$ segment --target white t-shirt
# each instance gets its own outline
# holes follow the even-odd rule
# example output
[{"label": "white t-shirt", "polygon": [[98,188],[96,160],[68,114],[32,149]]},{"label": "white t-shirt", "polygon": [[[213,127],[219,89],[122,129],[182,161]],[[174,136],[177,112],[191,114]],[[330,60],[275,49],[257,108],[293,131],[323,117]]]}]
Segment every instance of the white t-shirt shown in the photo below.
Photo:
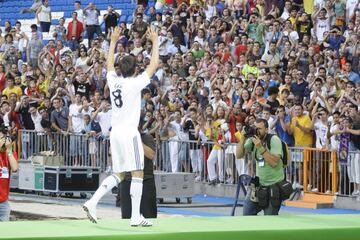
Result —
[{"label": "white t-shirt", "polygon": [[33,122],[35,127],[35,131],[38,132],[44,132],[44,130],[42,126],[41,127],[41,122],[42,118],[40,114],[37,111],[35,115],[31,114],[31,118]]},{"label": "white t-shirt", "polygon": [[355,6],[358,1],[359,0],[346,0],[346,12],[347,22],[353,13],[355,8]]},{"label": "white t-shirt", "polygon": [[287,36],[294,41],[295,41],[299,40],[299,36],[297,32],[295,31],[291,31],[290,33],[287,31],[283,31],[283,35],[286,36]]},{"label": "white t-shirt", "polygon": [[45,7],[43,4],[41,7],[41,10],[39,14],[39,18],[40,22],[50,22],[50,17],[51,9],[48,5],[48,7]]},{"label": "white t-shirt", "polygon": [[107,80],[110,92],[111,103],[112,107],[112,113],[111,126],[115,128],[138,129],[138,125],[140,117],[141,107],[141,90],[147,86],[150,82],[150,78],[145,70],[142,74],[135,77],[124,78],[117,76],[114,71],[107,72]]},{"label": "white t-shirt", "polygon": [[314,126],[315,127],[316,139],[316,148],[322,148],[328,146],[326,145],[328,126],[324,124],[320,121],[317,121]]},{"label": "white t-shirt", "polygon": [[183,133],[182,129],[181,124],[176,122],[177,121],[172,121],[169,126],[176,134],[175,136],[170,138],[170,140],[181,140],[181,137]]},{"label": "white t-shirt", "polygon": [[[330,139],[330,144],[331,150],[338,151],[339,145],[338,135],[332,135]],[[339,130],[339,126],[337,123],[336,125],[332,125],[330,129],[330,133],[333,134],[337,131]]]},{"label": "white t-shirt", "polygon": [[207,11],[206,9],[205,12],[206,20],[209,21],[211,20],[211,18],[217,15],[217,10],[215,5],[211,6],[212,5],[208,5],[207,7]]},{"label": "white t-shirt", "polygon": [[84,128],[84,124],[83,117],[82,113],[79,113],[79,109],[83,106],[82,105],[72,104],[69,107],[69,116],[71,116],[72,120],[72,127],[74,132],[76,133],[80,133]]},{"label": "white t-shirt", "polygon": [[83,27],[85,28],[85,20],[83,12],[83,10],[81,9],[77,10],[74,11],[77,12],[77,20],[83,23]]},{"label": "white t-shirt", "polygon": [[325,7],[325,0],[314,0],[314,6],[318,6],[320,9]]},{"label": "white t-shirt", "polygon": [[83,116],[87,115],[91,116],[93,111],[94,111],[94,108],[90,106],[89,107],[87,111],[84,109],[82,109],[81,113]]},{"label": "white t-shirt", "polygon": [[98,121],[101,128],[102,134],[104,136],[109,136],[110,132],[111,123],[112,119],[112,110],[110,110],[106,112],[103,111],[98,113],[96,119],[96,121]]},{"label": "white t-shirt", "polygon": [[266,121],[268,121],[269,129],[270,130],[268,130],[270,134],[276,134],[275,127],[272,129],[270,129],[270,127],[273,123],[275,120],[273,117],[271,117]]},{"label": "white t-shirt", "polygon": [[324,37],[324,32],[326,32],[330,30],[330,23],[328,18],[324,19],[317,18],[316,25],[316,36],[318,40],[319,41],[323,41]]},{"label": "white t-shirt", "polygon": [[87,57],[83,59],[81,58],[77,58],[75,65],[75,67],[81,67],[84,72],[87,72],[90,67],[90,66],[87,65],[87,63],[88,57]]}]

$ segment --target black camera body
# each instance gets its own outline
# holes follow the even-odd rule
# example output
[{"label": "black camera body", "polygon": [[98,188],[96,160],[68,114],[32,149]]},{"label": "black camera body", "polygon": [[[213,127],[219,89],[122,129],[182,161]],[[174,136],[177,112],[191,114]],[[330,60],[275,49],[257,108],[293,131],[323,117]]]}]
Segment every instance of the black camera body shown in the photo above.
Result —
[{"label": "black camera body", "polygon": [[8,135],[8,128],[5,124],[1,124],[0,127],[0,132],[4,134],[4,135]]},{"label": "black camera body", "polygon": [[245,138],[250,138],[256,135],[257,135],[257,129],[253,126],[246,125],[244,128],[245,134],[244,133]]}]

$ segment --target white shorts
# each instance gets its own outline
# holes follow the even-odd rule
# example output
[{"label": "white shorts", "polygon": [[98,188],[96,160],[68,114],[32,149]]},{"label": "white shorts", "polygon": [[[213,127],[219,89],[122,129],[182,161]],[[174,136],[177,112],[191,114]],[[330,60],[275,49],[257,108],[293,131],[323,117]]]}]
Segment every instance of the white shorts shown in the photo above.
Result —
[{"label": "white shorts", "polygon": [[112,156],[112,164],[114,173],[119,173],[138,170],[143,170],[144,166],[144,152],[141,137],[137,130],[121,129],[117,129],[113,128],[110,135],[110,144]]}]

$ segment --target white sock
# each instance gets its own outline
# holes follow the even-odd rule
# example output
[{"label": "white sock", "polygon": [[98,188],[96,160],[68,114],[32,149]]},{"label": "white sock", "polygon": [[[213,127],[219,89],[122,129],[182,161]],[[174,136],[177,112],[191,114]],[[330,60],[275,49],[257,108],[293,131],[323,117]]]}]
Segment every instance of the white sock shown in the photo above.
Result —
[{"label": "white sock", "polygon": [[94,204],[97,205],[100,199],[106,194],[111,191],[113,187],[118,186],[118,185],[120,182],[120,180],[118,176],[114,174],[113,174],[104,179],[100,186],[89,201]]},{"label": "white sock", "polygon": [[131,202],[132,206],[131,219],[136,219],[140,218],[140,207],[142,194],[143,184],[143,179],[139,178],[132,177],[131,185],[130,190]]}]

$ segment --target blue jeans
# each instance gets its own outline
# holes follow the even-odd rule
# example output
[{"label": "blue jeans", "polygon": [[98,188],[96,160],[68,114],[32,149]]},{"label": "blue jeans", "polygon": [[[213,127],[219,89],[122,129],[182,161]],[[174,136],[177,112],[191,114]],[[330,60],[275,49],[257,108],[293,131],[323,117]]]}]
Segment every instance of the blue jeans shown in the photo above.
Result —
[{"label": "blue jeans", "polygon": [[78,48],[79,44],[78,40],[72,40],[68,41],[68,47],[73,51],[74,51]]},{"label": "blue jeans", "polygon": [[51,24],[51,22],[40,22],[41,32],[49,32]]},{"label": "blue jeans", "polygon": [[8,201],[4,201],[6,202],[1,202],[0,205],[0,221],[9,221],[10,215],[10,207]]},{"label": "blue jeans", "polygon": [[261,208],[257,203],[250,200],[252,190],[250,189],[249,189],[246,196],[243,208],[243,214],[244,216],[251,215],[256,215],[261,211],[263,210],[264,211],[264,215],[278,215],[280,208],[281,204],[279,207],[273,207],[270,201],[268,207],[264,208]]}]

